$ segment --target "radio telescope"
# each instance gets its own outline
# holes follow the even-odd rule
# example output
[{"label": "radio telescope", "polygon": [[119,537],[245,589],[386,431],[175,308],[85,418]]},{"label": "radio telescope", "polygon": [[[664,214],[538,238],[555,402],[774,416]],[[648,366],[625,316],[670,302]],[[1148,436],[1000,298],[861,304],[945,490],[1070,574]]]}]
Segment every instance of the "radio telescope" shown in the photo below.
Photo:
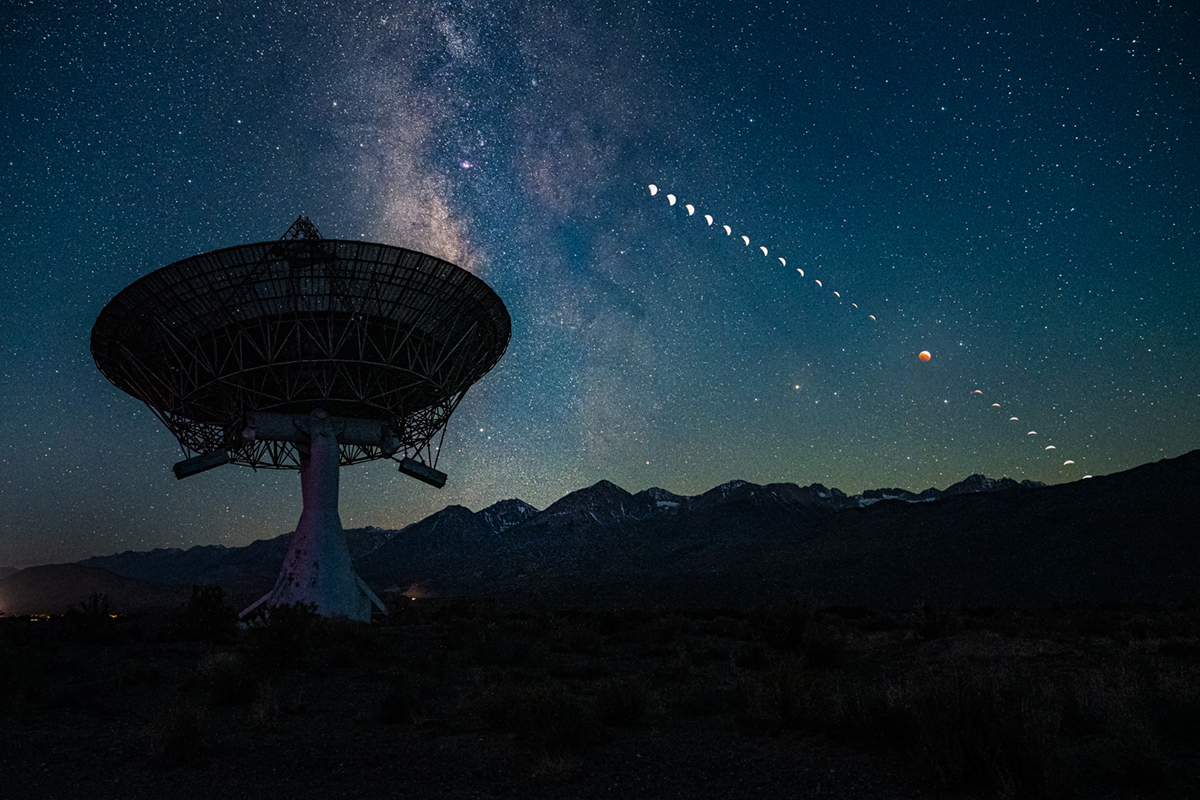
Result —
[{"label": "radio telescope", "polygon": [[447,476],[435,468],[448,420],[470,386],[493,368],[507,348],[512,324],[502,300],[480,278],[442,259],[396,246],[322,238],[308,217],[300,216],[280,240],[226,248],[175,262],[135,281],[104,306],[92,330],[91,350],[98,368],[113,385],[145,403],[178,440],[186,458],[173,467],[178,479],[228,463],[300,471],[303,510],[274,589],[248,609],[301,602],[314,604],[321,614],[369,621],[372,603],[384,610],[379,599],[354,572],[338,512],[339,466],[386,458],[399,462],[399,471],[440,488]]}]

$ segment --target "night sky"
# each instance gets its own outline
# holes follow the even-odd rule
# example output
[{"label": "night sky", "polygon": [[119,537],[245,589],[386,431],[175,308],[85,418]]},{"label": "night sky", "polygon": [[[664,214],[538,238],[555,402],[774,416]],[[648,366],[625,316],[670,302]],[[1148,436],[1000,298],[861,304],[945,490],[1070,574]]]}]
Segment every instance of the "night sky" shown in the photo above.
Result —
[{"label": "night sky", "polygon": [[498,367],[469,392],[451,423],[439,465],[451,478],[440,491],[400,475],[388,460],[342,470],[343,525],[399,528],[455,502],[474,510],[513,496],[539,507],[604,478],[634,492],[652,486],[694,495],[726,481],[821,483],[852,493],[873,487],[942,488],[972,473],[1060,483],[1178,455],[1200,446],[1200,15],[1191,2],[761,2],[752,8],[725,2],[131,2],[6,2],[0,25],[0,242],[0,564],[32,565],[133,549],[243,543],[291,531],[300,512],[298,473],[226,467],[176,482],[177,443],[146,409],[103,379],[89,355],[90,330],[101,308],[128,283],[170,262],[225,246],[276,239],[303,213],[327,236],[418,248],[469,268],[497,290],[513,317],[513,341]]}]

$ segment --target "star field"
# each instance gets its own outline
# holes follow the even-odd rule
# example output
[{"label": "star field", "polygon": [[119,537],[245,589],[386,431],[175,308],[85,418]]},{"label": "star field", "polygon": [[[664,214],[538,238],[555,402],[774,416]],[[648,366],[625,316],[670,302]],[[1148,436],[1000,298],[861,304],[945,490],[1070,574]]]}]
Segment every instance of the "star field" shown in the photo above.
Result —
[{"label": "star field", "polygon": [[451,477],[441,492],[402,477],[390,461],[345,468],[340,483],[343,524],[398,528],[455,502],[475,510],[514,496],[540,507],[603,478],[634,492],[652,486],[692,495],[732,479],[824,484],[842,489],[944,487],[974,472],[1057,483],[1120,470],[1200,447],[1200,53],[1200,15],[1188,2],[872,3],[728,3],[322,2],[112,2],[11,2],[0,24],[0,144],[0,408],[0,564],[32,565],[130,549],[245,543],[291,530],[300,514],[298,475],[225,467],[177,483],[169,468],[181,451],[147,409],[106,382],[92,363],[88,337],[99,310],[127,284],[167,263],[221,247],[278,238],[303,213],[329,238],[362,239],[425,250],[476,272],[503,297],[513,318],[513,342],[497,368],[473,387],[451,421],[439,464]]}]

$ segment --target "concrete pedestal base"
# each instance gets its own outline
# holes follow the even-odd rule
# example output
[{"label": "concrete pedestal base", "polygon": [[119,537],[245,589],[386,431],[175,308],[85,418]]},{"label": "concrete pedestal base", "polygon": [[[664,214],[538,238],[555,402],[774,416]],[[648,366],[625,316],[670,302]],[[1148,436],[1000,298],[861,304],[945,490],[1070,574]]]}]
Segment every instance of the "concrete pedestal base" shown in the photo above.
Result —
[{"label": "concrete pedestal base", "polygon": [[338,510],[339,472],[339,456],[336,425],[321,411],[316,411],[306,419],[297,418],[297,427],[306,428],[309,438],[309,453],[301,458],[302,514],[292,538],[275,589],[241,613],[245,616],[259,607],[304,603],[316,605],[317,614],[342,617],[369,622],[373,603],[383,609],[382,603],[354,572]]}]

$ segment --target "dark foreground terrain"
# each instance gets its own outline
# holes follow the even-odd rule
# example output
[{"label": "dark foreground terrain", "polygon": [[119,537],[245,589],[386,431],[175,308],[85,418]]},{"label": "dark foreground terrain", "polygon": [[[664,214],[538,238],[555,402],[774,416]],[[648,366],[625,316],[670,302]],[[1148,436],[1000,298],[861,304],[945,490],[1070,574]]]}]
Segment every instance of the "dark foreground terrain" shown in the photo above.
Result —
[{"label": "dark foreground terrain", "polygon": [[0,787],[11,798],[262,798],[719,797],[723,798],[1200,797],[1200,609],[1072,605],[1038,612],[996,609],[948,612],[926,605],[903,615],[792,606],[740,611],[507,612],[493,603],[396,599],[391,616],[368,625],[331,622],[292,608],[240,631],[218,591],[209,589],[173,615],[114,616],[101,596],[64,617],[0,618]]}]

